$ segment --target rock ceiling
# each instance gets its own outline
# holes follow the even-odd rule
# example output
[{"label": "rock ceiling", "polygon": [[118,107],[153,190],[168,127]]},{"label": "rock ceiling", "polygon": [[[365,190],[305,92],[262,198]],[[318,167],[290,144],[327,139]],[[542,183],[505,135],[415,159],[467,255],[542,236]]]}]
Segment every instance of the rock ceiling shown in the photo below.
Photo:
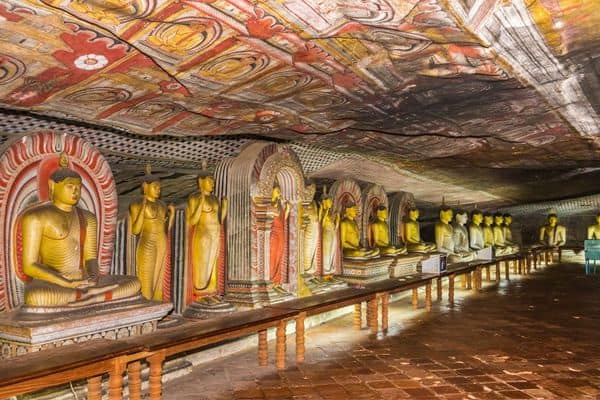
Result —
[{"label": "rock ceiling", "polygon": [[[428,202],[444,194],[474,202],[514,203],[569,197],[600,192],[600,29],[600,13],[594,0],[98,0],[2,1],[0,7],[0,128],[4,138],[20,134],[28,127],[50,127],[87,136],[107,155],[116,172],[120,194],[126,196],[136,188],[145,159],[168,171],[173,196],[187,194],[194,186],[193,172],[202,157],[214,162],[237,153],[244,144],[255,137],[290,142],[301,155],[306,172],[315,178],[330,179],[345,172],[359,178],[378,177],[389,189],[414,191]],[[370,168],[360,169],[361,158],[386,164],[379,176]]]}]

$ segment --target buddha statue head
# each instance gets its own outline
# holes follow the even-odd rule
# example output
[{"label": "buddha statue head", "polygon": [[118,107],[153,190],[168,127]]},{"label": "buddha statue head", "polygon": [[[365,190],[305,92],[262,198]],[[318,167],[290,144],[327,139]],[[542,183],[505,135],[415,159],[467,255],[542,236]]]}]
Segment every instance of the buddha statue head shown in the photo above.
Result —
[{"label": "buddha statue head", "polygon": [[160,198],[161,192],[161,187],[160,178],[156,175],[151,174],[151,168],[150,164],[146,164],[146,171],[142,185],[143,197],[151,201],[153,201]]},{"label": "buddha statue head", "polygon": [[499,227],[503,225],[504,221],[504,215],[500,213],[496,213],[495,215],[494,213],[494,224]]},{"label": "buddha statue head", "polygon": [[327,190],[327,186],[323,186],[323,193],[321,197],[321,205],[324,210],[330,210],[333,206],[333,200],[330,195],[329,195]]},{"label": "buddha statue head", "polygon": [[278,182],[275,182],[272,190],[272,194],[271,199],[272,203],[275,203],[281,200],[282,195],[280,186],[279,186]]},{"label": "buddha statue head", "polygon": [[493,214],[489,213],[485,213],[483,216],[483,221],[484,225],[488,226],[492,226],[494,222],[494,218]]},{"label": "buddha statue head", "polygon": [[468,219],[468,216],[466,211],[464,210],[457,210],[455,216],[455,222],[459,225],[465,225]]},{"label": "buddha statue head", "polygon": [[504,214],[504,222],[505,226],[510,226],[512,223],[512,215],[510,214]]},{"label": "buddha statue head", "polygon": [[388,211],[387,207],[381,205],[377,207],[376,214],[376,219],[383,222],[387,221],[388,217]]},{"label": "buddha statue head", "polygon": [[478,226],[483,222],[483,213],[480,211],[476,209],[471,212],[471,219],[472,223]]},{"label": "buddha statue head", "polygon": [[198,187],[203,194],[210,194],[214,191],[215,182],[214,177],[207,170],[207,163],[204,159],[201,164],[201,170],[197,180]]},{"label": "buddha statue head", "polygon": [[595,218],[596,224],[600,225],[600,212],[598,213],[597,213]]},{"label": "buddha statue head", "polygon": [[548,226],[552,227],[556,226],[558,222],[558,218],[557,214],[553,213],[549,213],[551,214],[548,214],[547,219]]},{"label": "buddha statue head", "polygon": [[59,208],[68,211],[79,202],[81,195],[82,178],[78,173],[68,167],[68,160],[66,154],[62,153],[60,156],[59,163],[60,167],[51,174],[48,184],[49,184],[49,192],[52,202]]},{"label": "buddha statue head", "polygon": [[439,218],[442,223],[447,224],[451,222],[453,217],[453,211],[450,207],[446,206],[442,206],[442,207],[439,212]]},{"label": "buddha statue head", "polygon": [[411,207],[408,211],[408,217],[410,221],[417,221],[420,215],[420,213],[419,209],[415,207]]},{"label": "buddha statue head", "polygon": [[356,217],[358,213],[357,206],[353,202],[349,202],[351,203],[346,204],[344,214],[345,218],[349,219],[350,220],[355,220]]}]

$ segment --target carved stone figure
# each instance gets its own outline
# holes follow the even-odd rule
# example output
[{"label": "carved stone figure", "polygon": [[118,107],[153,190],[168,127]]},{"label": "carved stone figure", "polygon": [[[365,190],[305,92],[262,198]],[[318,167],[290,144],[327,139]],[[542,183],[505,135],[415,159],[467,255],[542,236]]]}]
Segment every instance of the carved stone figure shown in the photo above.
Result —
[{"label": "carved stone figure", "polygon": [[270,246],[270,265],[269,263],[270,279],[274,285],[275,291],[286,291],[280,286],[283,282],[283,260],[285,253],[286,230],[285,225],[287,222],[290,210],[289,202],[284,202],[281,196],[281,189],[276,182],[272,190],[271,203],[271,211],[273,215],[273,219],[271,227]]},{"label": "carved stone figure", "polygon": [[587,231],[587,239],[590,240],[600,240],[600,213],[598,213],[595,218],[596,222],[596,224],[588,226]]},{"label": "carved stone figure", "polygon": [[20,217],[22,237],[22,266],[24,274],[33,280],[25,284],[25,305],[46,307],[59,306],[70,306],[74,307],[137,296],[140,290],[140,282],[137,278],[128,276],[99,276],[97,260],[97,221],[95,215],[77,206],[81,196],[82,178],[78,173],[68,167],[68,161],[63,153],[60,162],[60,168],[51,174],[49,182],[50,202],[39,204],[25,210]]},{"label": "carved stone figure", "polygon": [[313,274],[317,273],[318,267],[318,248],[320,236],[320,232],[321,208],[317,206],[316,202],[313,200],[305,210],[305,216],[308,222],[304,234],[304,273],[313,275]]},{"label": "carved stone figure", "polygon": [[558,217],[556,213],[552,212],[547,217],[547,224],[541,227],[539,231],[539,243],[545,246],[556,247],[563,246],[566,242],[566,227],[558,225]]},{"label": "carved stone figure", "polygon": [[419,210],[416,208],[410,208],[408,214],[408,221],[404,225],[406,245],[408,251],[413,252],[428,253],[436,251],[436,244],[422,241],[420,234],[420,226],[418,221],[419,215]]},{"label": "carved stone figure", "polygon": [[446,254],[450,263],[469,261],[473,259],[473,254],[470,252],[459,253],[456,249],[456,245],[454,239],[454,228],[450,223],[453,217],[453,210],[447,207],[442,207],[439,214],[439,220],[435,226],[435,234],[437,251]]},{"label": "carved stone figure", "polygon": [[323,275],[330,275],[335,273],[335,260],[338,250],[338,236],[340,221],[340,214],[333,212],[333,200],[327,193],[325,188],[320,207],[320,220],[322,240],[322,261]]},{"label": "carved stone figure", "polygon": [[141,201],[132,203],[129,208],[129,219],[131,226],[131,233],[139,237],[136,249],[136,268],[138,277],[141,282],[142,294],[146,299],[163,301],[165,292],[164,283],[166,274],[170,274],[169,245],[169,235],[173,222],[175,212],[174,205],[167,205],[160,199],[161,189],[159,178],[151,173],[148,165],[142,188],[143,194]]},{"label": "carved stone figure", "polygon": [[376,219],[369,225],[371,242],[370,244],[375,247],[379,248],[380,254],[385,255],[394,256],[406,254],[407,250],[405,246],[401,247],[397,247],[390,244],[390,231],[388,223],[388,209],[384,206],[378,206],[376,213]]},{"label": "carved stone figure", "polygon": [[340,224],[340,234],[343,254],[344,258],[360,260],[375,258],[379,257],[380,251],[378,248],[364,248],[360,246],[360,232],[356,221],[357,211],[356,205],[353,203],[349,203],[346,205],[344,217]]},{"label": "carved stone figure", "polygon": [[506,242],[505,237],[505,231],[504,218],[503,214],[498,213],[494,215],[493,235],[494,233],[494,247],[496,255],[502,255],[513,254],[519,251],[519,246],[515,245],[510,245]]},{"label": "carved stone figure", "polygon": [[469,246],[471,250],[477,251],[485,248],[484,235],[481,225],[483,221],[483,215],[481,211],[477,210],[473,210],[471,214],[471,222],[469,225]]}]

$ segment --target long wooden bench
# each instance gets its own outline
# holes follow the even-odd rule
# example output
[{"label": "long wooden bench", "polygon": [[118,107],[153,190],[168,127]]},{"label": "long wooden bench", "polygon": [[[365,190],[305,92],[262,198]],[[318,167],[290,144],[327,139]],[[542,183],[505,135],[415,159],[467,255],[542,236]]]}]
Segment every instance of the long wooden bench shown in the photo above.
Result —
[{"label": "long wooden bench", "polygon": [[[137,359],[139,353],[145,349],[141,344],[135,345],[126,341],[117,341],[102,339],[95,339],[84,342],[36,353],[31,353],[8,360],[0,364],[0,398],[32,392],[77,380],[88,378],[88,399],[95,400],[101,400],[101,378],[104,373],[109,373],[109,398],[120,398],[122,390],[122,375],[127,364],[132,360]],[[141,387],[141,382],[134,379],[129,382],[130,392]]]}]

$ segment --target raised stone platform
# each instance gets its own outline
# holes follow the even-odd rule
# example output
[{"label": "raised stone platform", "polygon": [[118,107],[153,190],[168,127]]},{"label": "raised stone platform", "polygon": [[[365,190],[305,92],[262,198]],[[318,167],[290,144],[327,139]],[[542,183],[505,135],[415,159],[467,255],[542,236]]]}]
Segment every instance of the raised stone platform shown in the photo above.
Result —
[{"label": "raised stone platform", "polygon": [[431,253],[423,256],[421,263],[421,273],[431,273],[440,274],[446,270],[446,256],[440,253]]},{"label": "raised stone platform", "polygon": [[368,260],[352,260],[344,259],[342,263],[342,275],[338,276],[338,278],[348,283],[363,284],[375,282],[387,279],[390,277],[390,267],[394,261],[394,258],[388,257],[379,258]]},{"label": "raised stone platform", "polygon": [[389,275],[390,278],[398,278],[407,275],[413,274],[418,272],[418,267],[420,262],[423,257],[422,255],[402,255],[404,256],[392,257],[393,260],[390,266]]},{"label": "raised stone platform", "polygon": [[15,311],[0,316],[0,344],[1,348],[0,359],[7,359],[28,353],[85,341],[96,338],[119,339],[151,333],[156,330],[158,321],[167,315],[174,306],[170,303],[164,303],[148,301],[138,296],[132,298],[124,299],[107,304],[93,305],[74,309],[70,307],[56,307],[48,308],[23,306]]}]

